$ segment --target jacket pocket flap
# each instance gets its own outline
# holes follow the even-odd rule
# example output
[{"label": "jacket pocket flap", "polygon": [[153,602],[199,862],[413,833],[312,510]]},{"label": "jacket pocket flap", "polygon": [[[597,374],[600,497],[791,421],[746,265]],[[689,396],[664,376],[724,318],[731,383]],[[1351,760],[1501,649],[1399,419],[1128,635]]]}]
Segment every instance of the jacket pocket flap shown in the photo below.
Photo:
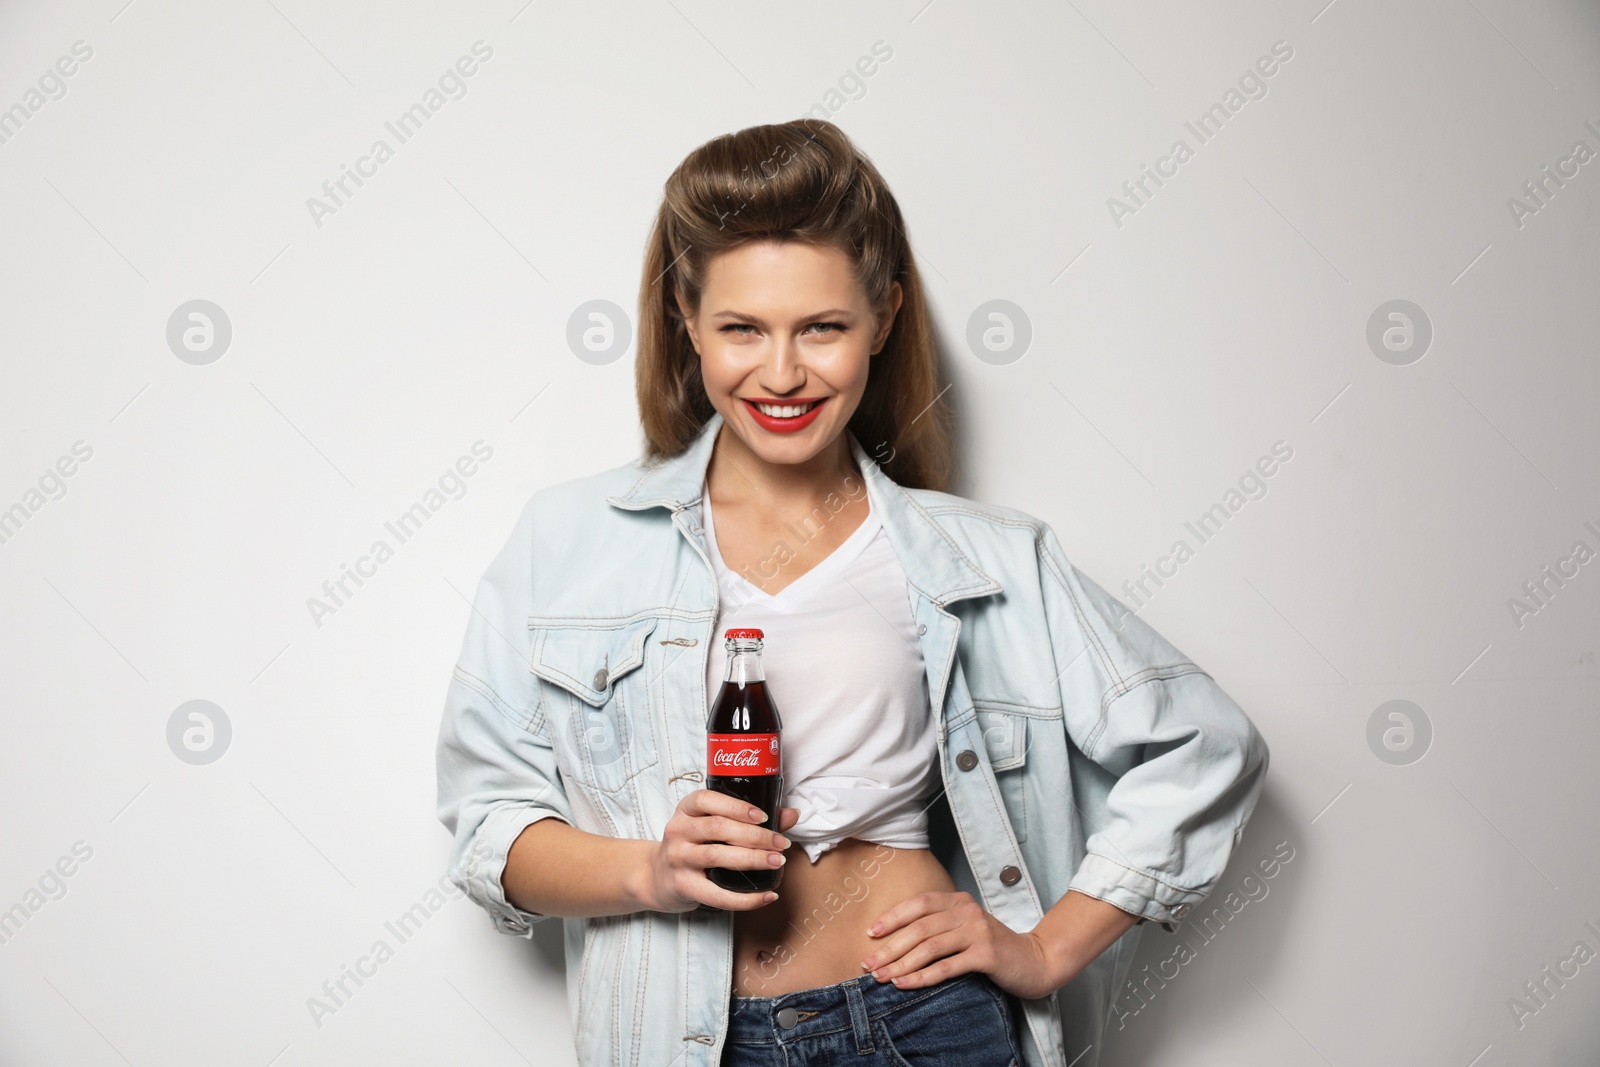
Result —
[{"label": "jacket pocket flap", "polygon": [[644,663],[645,642],[659,620],[654,616],[619,618],[553,618],[530,616],[528,623],[531,637],[530,668],[534,674],[597,707],[604,705],[610,698],[612,683]]},{"label": "jacket pocket flap", "polygon": [[975,710],[993,770],[1000,771],[1017,768],[1025,763],[1027,751],[1027,716],[1009,712],[987,709],[980,706]]}]

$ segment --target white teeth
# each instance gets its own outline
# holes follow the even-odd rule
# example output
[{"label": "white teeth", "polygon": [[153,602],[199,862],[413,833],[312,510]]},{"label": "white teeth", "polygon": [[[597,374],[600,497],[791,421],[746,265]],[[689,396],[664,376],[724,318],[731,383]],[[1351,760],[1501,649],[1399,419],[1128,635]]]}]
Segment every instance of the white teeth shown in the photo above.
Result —
[{"label": "white teeth", "polygon": [[762,404],[758,403],[754,405],[762,413],[771,417],[790,418],[802,415],[816,406],[816,402],[803,405],[782,406]]}]

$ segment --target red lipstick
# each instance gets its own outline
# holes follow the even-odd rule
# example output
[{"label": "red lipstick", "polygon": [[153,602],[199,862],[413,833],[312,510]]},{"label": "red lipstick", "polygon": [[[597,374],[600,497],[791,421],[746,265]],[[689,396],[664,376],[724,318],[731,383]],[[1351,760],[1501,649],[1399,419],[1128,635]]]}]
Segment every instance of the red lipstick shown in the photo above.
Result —
[{"label": "red lipstick", "polygon": [[[802,430],[811,424],[820,412],[828,398],[797,398],[785,399],[740,397],[755,422],[765,430],[778,433],[793,433]],[[757,402],[777,406],[798,406],[810,403],[815,404],[809,410],[798,416],[784,418],[766,415],[755,406]]]}]

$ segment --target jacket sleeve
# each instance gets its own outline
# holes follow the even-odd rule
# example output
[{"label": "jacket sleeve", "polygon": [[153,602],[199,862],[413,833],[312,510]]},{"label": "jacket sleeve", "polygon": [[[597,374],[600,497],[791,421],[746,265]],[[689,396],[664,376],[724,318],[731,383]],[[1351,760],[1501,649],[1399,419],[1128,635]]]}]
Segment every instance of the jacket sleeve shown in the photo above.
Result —
[{"label": "jacket sleeve", "polygon": [[487,911],[497,930],[529,938],[532,924],[552,916],[525,911],[508,902],[501,882],[509,848],[524,828],[546,817],[574,823],[539,700],[538,678],[531,673],[528,623],[534,546],[531,502],[524,509],[511,536],[479,582],[458,661],[450,681],[436,748],[438,817],[454,836],[448,871],[451,881]]},{"label": "jacket sleeve", "polygon": [[1070,564],[1052,528],[1044,524],[1039,542],[1042,588],[1067,730],[1075,746],[1113,779],[1099,825],[1085,825],[1087,854],[1068,887],[1163,924],[1181,919],[1215,888],[1261,792],[1269,762],[1268,746],[1250,719],[1210,676],[1110,594]]}]

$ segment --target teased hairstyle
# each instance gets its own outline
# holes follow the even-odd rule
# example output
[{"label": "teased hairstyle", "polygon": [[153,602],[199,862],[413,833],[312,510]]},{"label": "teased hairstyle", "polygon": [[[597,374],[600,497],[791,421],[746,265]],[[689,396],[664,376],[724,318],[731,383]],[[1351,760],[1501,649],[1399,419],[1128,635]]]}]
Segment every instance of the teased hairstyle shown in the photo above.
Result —
[{"label": "teased hairstyle", "polygon": [[952,433],[946,406],[935,402],[940,393],[937,359],[922,288],[898,205],[878,171],[837,126],[824,120],[806,119],[780,124],[755,126],[714,138],[692,151],[668,178],[643,261],[635,383],[648,460],[682,453],[714,412],[702,382],[699,362],[674,294],[679,291],[692,311],[697,313],[710,261],[719,253],[756,241],[793,241],[838,248],[853,259],[855,275],[873,309],[885,309],[892,281],[902,284],[902,304],[882,349],[871,357],[868,383],[848,426],[867,452],[896,483],[915,488],[944,489],[952,473]]}]

